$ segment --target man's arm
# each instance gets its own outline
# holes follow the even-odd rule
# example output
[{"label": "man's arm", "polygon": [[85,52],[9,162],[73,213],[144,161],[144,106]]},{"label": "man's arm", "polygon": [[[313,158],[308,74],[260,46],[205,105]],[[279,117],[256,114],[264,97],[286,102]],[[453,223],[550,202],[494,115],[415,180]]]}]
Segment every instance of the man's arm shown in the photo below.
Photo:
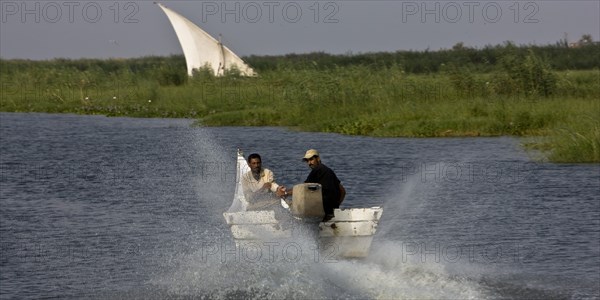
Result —
[{"label": "man's arm", "polygon": [[270,185],[270,190],[278,197],[282,197],[286,196],[285,192],[286,190],[284,186],[282,186],[275,182],[273,172],[271,171],[270,177],[271,187]]},{"label": "man's arm", "polygon": [[341,205],[341,204],[344,200],[345,199],[346,191],[342,184],[340,182],[339,186],[340,192],[340,198],[338,204],[338,206]]},{"label": "man's arm", "polygon": [[265,168],[266,182],[263,187],[264,188],[269,190],[274,193],[277,193],[278,189],[279,189],[279,185],[275,182],[274,177],[274,173],[271,171]]}]

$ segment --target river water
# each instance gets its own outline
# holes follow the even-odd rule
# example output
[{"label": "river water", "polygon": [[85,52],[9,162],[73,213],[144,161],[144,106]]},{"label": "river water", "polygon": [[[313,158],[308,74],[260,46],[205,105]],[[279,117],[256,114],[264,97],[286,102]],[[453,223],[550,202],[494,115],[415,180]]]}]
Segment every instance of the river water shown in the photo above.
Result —
[{"label": "river water", "polygon": [[[259,298],[430,299],[434,298],[471,299],[541,298],[548,299],[600,299],[600,165],[558,164],[539,162],[521,149],[518,139],[508,137],[492,138],[451,138],[421,139],[353,137],[334,134],[296,132],[279,128],[211,128],[193,127],[190,120],[112,118],[89,116],[0,113],[0,231],[1,235],[0,290],[2,299],[59,297],[64,298],[168,299],[173,298]],[[348,192],[344,207],[384,206],[384,212],[368,258],[356,260],[343,260],[323,255],[305,243],[263,243],[251,249],[236,249],[222,215],[231,203],[235,181],[236,148],[262,154],[264,166],[274,171],[278,182],[289,186],[303,181],[309,171],[300,159],[307,148],[318,148],[324,163],[335,170]]]}]

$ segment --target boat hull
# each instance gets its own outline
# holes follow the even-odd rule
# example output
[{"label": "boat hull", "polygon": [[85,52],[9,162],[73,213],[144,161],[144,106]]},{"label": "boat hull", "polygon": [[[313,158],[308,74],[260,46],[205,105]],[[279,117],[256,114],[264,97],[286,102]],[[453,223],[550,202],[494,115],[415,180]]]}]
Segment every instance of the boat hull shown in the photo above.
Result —
[{"label": "boat hull", "polygon": [[[367,257],[378,223],[383,211],[382,207],[373,207],[371,208],[360,208],[338,209],[334,210],[334,218],[326,222],[315,223],[310,220],[298,220],[315,233],[321,248],[325,249],[339,257]],[[293,226],[287,227],[276,219],[273,211],[247,211],[243,212],[228,212],[224,213],[225,220],[230,227],[235,242],[285,239],[292,239],[298,236],[297,228]],[[301,231],[305,233],[306,229]]]}]

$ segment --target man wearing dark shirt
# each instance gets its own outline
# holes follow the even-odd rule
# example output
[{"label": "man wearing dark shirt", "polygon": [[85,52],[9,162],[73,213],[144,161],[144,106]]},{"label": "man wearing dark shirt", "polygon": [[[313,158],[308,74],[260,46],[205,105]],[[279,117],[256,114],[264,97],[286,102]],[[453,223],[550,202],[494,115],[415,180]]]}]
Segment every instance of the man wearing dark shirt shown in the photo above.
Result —
[{"label": "man wearing dark shirt", "polygon": [[323,207],[326,215],[323,220],[324,223],[334,217],[333,211],[340,206],[345,197],[346,192],[340,181],[333,170],[332,170],[321,162],[318,151],[310,148],[306,153],[303,159],[312,170],[305,181],[305,183],[319,183],[322,187],[322,191]]}]

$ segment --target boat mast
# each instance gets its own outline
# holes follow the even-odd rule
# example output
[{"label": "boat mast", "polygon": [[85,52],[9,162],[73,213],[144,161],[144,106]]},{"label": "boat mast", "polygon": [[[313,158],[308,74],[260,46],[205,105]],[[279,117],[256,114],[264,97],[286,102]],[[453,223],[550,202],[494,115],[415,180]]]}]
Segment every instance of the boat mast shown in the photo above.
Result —
[{"label": "boat mast", "polygon": [[223,74],[224,76],[225,67],[226,69],[225,53],[224,46],[222,42],[222,36],[223,35],[219,34],[219,38],[218,43],[220,48],[221,56],[221,60],[219,63],[219,73]]}]

